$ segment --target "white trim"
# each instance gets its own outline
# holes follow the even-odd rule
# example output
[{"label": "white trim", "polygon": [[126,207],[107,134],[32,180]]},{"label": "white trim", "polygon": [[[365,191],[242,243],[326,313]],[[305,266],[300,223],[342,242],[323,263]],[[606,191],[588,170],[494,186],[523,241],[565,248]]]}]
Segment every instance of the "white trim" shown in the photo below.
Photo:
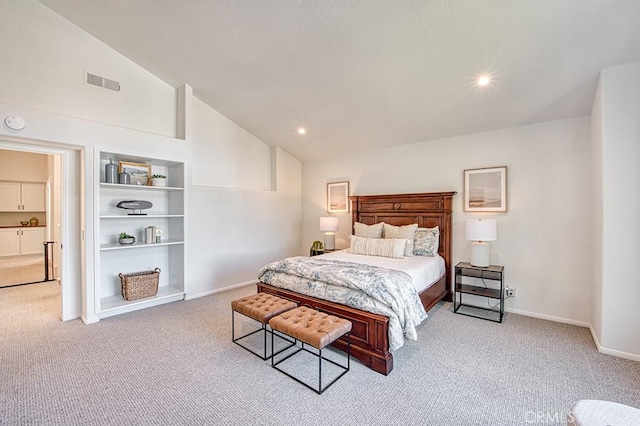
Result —
[{"label": "white trim", "polygon": [[598,337],[592,325],[590,323],[589,328],[590,331],[596,347],[597,348],[599,352],[601,348]]},{"label": "white trim", "polygon": [[589,329],[595,344],[597,350],[601,353],[617,357],[636,361],[640,361],[640,355],[620,351],[603,347],[600,343],[597,335],[593,327],[590,323],[559,317],[535,313],[527,311],[517,310],[511,310],[510,312],[521,315],[567,324],[585,327]]},{"label": "white trim", "polygon": [[526,311],[515,309],[508,311],[510,312],[521,315],[542,319],[560,323],[566,323],[564,324],[574,325],[582,327],[589,328],[590,324],[586,322],[560,317],[542,314]]},{"label": "white trim", "polygon": [[600,343],[596,333],[591,324],[589,327],[592,337],[596,346],[597,350],[601,353],[635,361],[640,361],[640,355],[619,351],[602,347]]},{"label": "white trim", "polygon": [[207,296],[218,293],[230,290],[239,288],[258,283],[258,280],[251,280],[249,281],[243,282],[210,291],[194,294],[195,295],[189,294],[185,294],[185,300],[189,300]]}]

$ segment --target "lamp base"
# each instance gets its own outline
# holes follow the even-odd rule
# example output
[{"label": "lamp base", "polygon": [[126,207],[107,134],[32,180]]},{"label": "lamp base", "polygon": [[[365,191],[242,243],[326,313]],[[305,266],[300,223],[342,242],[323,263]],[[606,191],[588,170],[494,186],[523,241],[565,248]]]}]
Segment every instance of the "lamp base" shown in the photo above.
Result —
[{"label": "lamp base", "polygon": [[471,258],[470,265],[478,267],[488,267],[490,263],[490,253],[489,244],[481,241],[476,241],[471,244]]},{"label": "lamp base", "polygon": [[325,232],[324,235],[324,249],[327,250],[334,250],[335,248],[335,233],[331,232]]}]

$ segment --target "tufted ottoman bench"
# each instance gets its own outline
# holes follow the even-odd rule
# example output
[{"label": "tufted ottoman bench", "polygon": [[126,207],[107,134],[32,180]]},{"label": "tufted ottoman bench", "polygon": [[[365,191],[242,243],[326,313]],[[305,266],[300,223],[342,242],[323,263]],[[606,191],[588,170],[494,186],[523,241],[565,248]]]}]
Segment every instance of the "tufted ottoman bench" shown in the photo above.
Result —
[{"label": "tufted ottoman bench", "polygon": [[[273,329],[272,332],[272,354],[267,357],[267,335],[268,331],[266,326],[271,318],[286,311],[297,307],[297,303],[289,300],[265,293],[257,293],[257,294],[238,299],[231,302],[232,316],[232,341],[262,359],[265,360],[273,356]],[[235,336],[235,314],[236,312],[261,323],[261,328],[237,338]],[[256,352],[240,343],[239,341],[259,332],[264,332],[264,338],[263,355]],[[285,339],[291,344],[280,350],[276,354],[293,346],[296,343]]]},{"label": "tufted ottoman bench", "polygon": [[[301,306],[273,317],[269,322],[271,329],[300,341],[303,346],[276,362],[275,356],[271,358],[272,367],[283,373],[320,394],[350,370],[350,333],[352,326],[351,322],[307,307]],[[318,357],[318,387],[315,388],[277,366],[301,351],[307,352]],[[347,333],[347,363],[346,367],[322,356],[322,349]],[[340,368],[341,373],[323,388],[322,381],[322,360],[324,360]],[[317,349],[318,354],[305,347],[305,343]]]}]

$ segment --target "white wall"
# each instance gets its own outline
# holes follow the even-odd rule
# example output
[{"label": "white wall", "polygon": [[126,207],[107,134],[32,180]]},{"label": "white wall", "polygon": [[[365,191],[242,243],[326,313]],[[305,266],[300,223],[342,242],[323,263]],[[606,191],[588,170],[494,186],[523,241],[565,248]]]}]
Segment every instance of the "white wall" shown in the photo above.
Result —
[{"label": "white wall", "polygon": [[[35,0],[2,0],[0,7],[0,103],[24,107],[31,109],[173,137],[176,131],[176,94],[175,89]],[[119,81],[122,89],[118,93],[83,83],[85,71]]]},{"label": "white wall", "polygon": [[[85,259],[82,265],[88,279],[85,289],[80,288],[78,255],[69,266],[74,271],[70,297],[77,317],[81,312],[88,323],[95,320],[93,275],[94,197],[94,147],[176,159],[186,163],[186,289],[188,298],[207,294],[241,282],[255,280],[259,268],[269,260],[297,253],[300,243],[301,163],[277,148],[272,154],[269,147],[193,97],[187,98],[194,115],[189,117],[189,134],[198,135],[193,141],[173,138],[176,130],[176,91],[130,61],[34,0],[0,2],[0,54],[3,58],[15,56],[16,60],[0,68],[0,118],[17,114],[28,122],[24,130],[16,132],[0,124],[0,146],[29,147],[44,144],[58,149],[76,151],[84,164],[83,179],[73,176],[64,195],[69,205],[78,210],[83,209],[83,216],[71,224],[77,232],[71,234],[76,250],[80,254],[80,222],[85,222],[86,249],[82,253]],[[134,92],[117,95],[69,80],[68,76],[81,72],[83,68],[105,76],[123,80],[135,79]],[[193,166],[207,167],[216,162],[220,164],[234,164],[239,172],[230,177],[194,172]],[[191,180],[196,173],[203,185],[194,185]],[[72,252],[65,243],[65,255],[68,259]],[[204,156],[211,156],[211,162],[203,161]],[[276,186],[272,185],[272,174],[276,179]],[[227,187],[209,186],[222,183]],[[214,143],[221,149],[210,149]],[[244,156],[249,152],[249,162]]]},{"label": "white wall", "polygon": [[594,116],[592,121],[598,134],[593,137],[594,149],[597,153],[602,176],[601,185],[594,188],[596,193],[601,193],[601,215],[594,223],[595,232],[603,234],[596,249],[594,263],[601,262],[601,268],[594,277],[594,289],[600,293],[594,296],[594,303],[599,309],[595,311],[594,330],[602,351],[640,360],[640,311],[637,304],[640,299],[640,287],[637,280],[640,275],[640,248],[637,241],[640,234],[638,219],[640,212],[640,193],[638,187],[640,173],[640,61],[603,70],[600,77],[598,96],[594,105]]},{"label": "white wall", "polygon": [[[591,205],[590,200],[589,151],[590,123],[588,117],[577,118],[437,140],[338,157],[332,160],[304,163],[303,168],[303,234],[301,250],[307,250],[313,241],[322,238],[318,228],[318,217],[326,215],[326,184],[332,181],[349,180],[351,195],[443,191],[459,191],[454,200],[453,225],[453,264],[469,259],[469,242],[464,239],[464,218],[492,217],[498,220],[498,240],[492,243],[492,263],[505,265],[506,285],[517,288],[517,297],[508,301],[508,308],[532,315],[584,325],[589,323],[591,306],[590,257]],[[463,170],[493,166],[508,166],[508,213],[476,215],[462,212]],[[346,247],[351,228],[351,215],[340,215],[340,228],[336,239],[338,247]]]},{"label": "white wall", "polygon": [[192,147],[193,169],[193,183],[199,185],[262,190],[271,190],[271,154],[270,147],[242,128],[195,97],[191,97],[192,115],[190,136],[195,142]]},{"label": "white wall", "polygon": [[7,150],[0,150],[0,180],[35,182],[46,182],[48,175],[48,160],[46,155]]},{"label": "white wall", "polygon": [[[265,263],[281,258],[298,254],[301,231],[301,163],[279,148],[271,148],[196,98],[191,96],[192,115],[190,134],[192,135],[191,158],[193,165],[193,185],[191,189],[189,212],[190,238],[187,255],[190,264],[188,270],[190,297],[206,294],[240,283],[257,280],[257,272]],[[271,173],[272,160],[276,178],[273,190]]]}]

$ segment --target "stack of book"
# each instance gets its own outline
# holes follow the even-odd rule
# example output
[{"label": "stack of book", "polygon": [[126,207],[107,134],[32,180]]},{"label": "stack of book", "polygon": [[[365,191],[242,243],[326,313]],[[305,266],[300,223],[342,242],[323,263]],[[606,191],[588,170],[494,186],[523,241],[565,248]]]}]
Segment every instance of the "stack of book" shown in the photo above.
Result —
[{"label": "stack of book", "polygon": [[145,240],[147,244],[151,244],[156,242],[156,227],[154,226],[150,226],[146,228],[146,238]]}]

